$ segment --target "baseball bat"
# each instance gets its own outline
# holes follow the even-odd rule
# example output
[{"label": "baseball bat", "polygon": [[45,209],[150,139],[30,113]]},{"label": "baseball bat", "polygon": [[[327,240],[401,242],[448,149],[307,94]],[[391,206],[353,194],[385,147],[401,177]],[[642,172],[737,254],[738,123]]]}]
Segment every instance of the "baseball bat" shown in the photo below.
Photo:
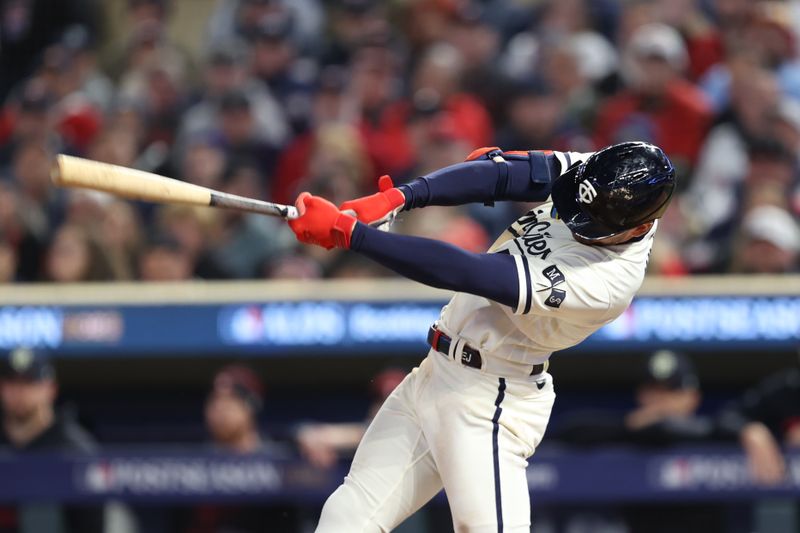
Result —
[{"label": "baseball bat", "polygon": [[132,199],[161,203],[178,203],[203,206],[222,207],[291,219],[299,217],[296,207],[263,201],[231,194],[147,172],[67,155],[59,154],[51,171],[52,182],[61,187],[76,187],[93,189]]}]

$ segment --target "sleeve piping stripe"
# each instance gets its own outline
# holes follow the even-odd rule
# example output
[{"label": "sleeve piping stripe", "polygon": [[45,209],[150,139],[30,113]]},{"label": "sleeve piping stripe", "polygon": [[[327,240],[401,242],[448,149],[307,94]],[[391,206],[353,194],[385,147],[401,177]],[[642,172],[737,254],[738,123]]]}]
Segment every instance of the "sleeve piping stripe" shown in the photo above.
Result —
[{"label": "sleeve piping stripe", "polygon": [[569,152],[564,152],[564,155],[566,159],[566,166],[568,169],[571,165],[571,157],[569,154]]},{"label": "sleeve piping stripe", "polygon": [[525,308],[523,313],[527,315],[530,311],[532,302],[532,282],[528,262],[525,258],[521,258],[523,264],[527,287],[526,288],[526,301]]},{"label": "sleeve piping stripe", "polygon": [[526,255],[525,254],[520,244],[515,240],[511,241],[514,243],[519,250],[521,255],[522,256]]},{"label": "sleeve piping stripe", "polygon": [[566,170],[566,159],[564,154],[565,153],[556,151],[554,155],[559,164],[559,175],[564,173]]},{"label": "sleeve piping stripe", "polygon": [[526,293],[524,277],[523,271],[524,273],[523,265],[524,261],[522,257],[517,255],[512,255],[514,259],[516,266],[518,275],[519,287],[519,294],[517,307],[515,311],[518,315],[520,313],[526,303],[525,300]]}]

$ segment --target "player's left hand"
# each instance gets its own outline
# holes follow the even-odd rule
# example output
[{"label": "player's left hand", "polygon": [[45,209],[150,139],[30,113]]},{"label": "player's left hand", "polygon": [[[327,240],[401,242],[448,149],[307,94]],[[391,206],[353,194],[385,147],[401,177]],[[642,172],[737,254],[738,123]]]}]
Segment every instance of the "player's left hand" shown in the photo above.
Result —
[{"label": "player's left hand", "polygon": [[319,245],[329,250],[336,247],[349,249],[351,236],[357,220],[352,216],[342,212],[333,204],[322,197],[314,196],[307,192],[303,192],[298,197],[295,204],[300,216],[296,219],[289,220],[288,224],[300,242]]},{"label": "player's left hand", "polygon": [[361,222],[375,227],[386,226],[386,230],[397,214],[405,205],[405,197],[402,191],[394,186],[391,178],[387,175],[383,175],[378,180],[379,192],[371,195],[344,202],[340,206],[341,211],[353,213]]}]

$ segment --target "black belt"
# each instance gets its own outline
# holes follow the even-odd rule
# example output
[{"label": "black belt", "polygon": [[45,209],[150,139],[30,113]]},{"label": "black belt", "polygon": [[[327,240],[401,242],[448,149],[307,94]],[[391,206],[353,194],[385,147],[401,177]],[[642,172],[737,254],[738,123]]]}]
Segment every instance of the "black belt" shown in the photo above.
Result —
[{"label": "black belt", "polygon": [[[453,341],[450,337],[438,330],[434,325],[429,330],[427,337],[428,344],[435,350],[449,357],[451,345]],[[465,344],[460,355],[460,361],[463,365],[478,369],[482,369],[482,358],[479,351]],[[544,364],[533,365],[530,375],[534,375],[542,373],[545,368]]]}]

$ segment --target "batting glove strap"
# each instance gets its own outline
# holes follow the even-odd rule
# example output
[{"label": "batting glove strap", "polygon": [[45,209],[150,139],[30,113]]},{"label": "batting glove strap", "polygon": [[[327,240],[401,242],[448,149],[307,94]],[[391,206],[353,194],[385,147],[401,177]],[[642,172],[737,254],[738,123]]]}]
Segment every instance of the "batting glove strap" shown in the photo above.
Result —
[{"label": "batting glove strap", "polygon": [[340,213],[332,226],[331,233],[334,245],[339,248],[350,249],[352,234],[357,221],[355,217],[345,213]]},{"label": "batting glove strap", "polygon": [[396,215],[405,208],[406,198],[401,190],[394,187],[391,179],[387,174],[379,178],[379,192],[372,195],[345,202],[340,206],[340,210],[354,215],[362,222],[374,227],[384,225],[393,221]]},{"label": "batting glove strap", "polygon": [[[508,185],[509,175],[509,171],[508,164],[504,156],[504,152],[499,147],[484,147],[471,152],[465,161],[474,161],[480,159],[487,159],[492,161],[497,164],[498,173],[498,177],[495,189],[494,198],[502,198],[506,191]],[[486,200],[483,205],[490,206],[494,206],[494,200]]]}]

